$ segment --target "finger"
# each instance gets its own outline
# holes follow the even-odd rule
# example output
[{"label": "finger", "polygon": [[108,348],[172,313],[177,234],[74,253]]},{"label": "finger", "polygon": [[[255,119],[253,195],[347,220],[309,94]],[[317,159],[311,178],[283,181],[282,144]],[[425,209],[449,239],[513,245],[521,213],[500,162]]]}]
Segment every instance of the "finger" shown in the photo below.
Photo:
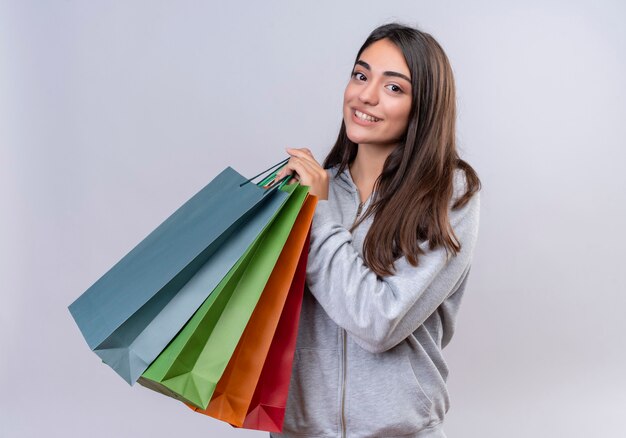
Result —
[{"label": "finger", "polygon": [[304,152],[310,156],[314,156],[313,155],[310,149],[306,148],[300,148],[298,149]]},{"label": "finger", "polygon": [[286,184],[288,185],[294,183],[292,182],[298,181],[297,176],[294,172],[293,176],[291,175],[286,175],[279,179],[277,178],[268,183],[268,187],[276,187],[282,184]]},{"label": "finger", "polygon": [[321,168],[322,166],[316,161],[311,152],[311,151],[305,148],[300,149],[286,148],[287,152],[291,155],[302,159],[305,160],[315,166]]},{"label": "finger", "polygon": [[307,175],[314,175],[316,171],[316,169],[320,166],[314,161],[312,162],[303,157],[296,157],[296,160],[298,160],[294,162],[300,165],[301,165]]},{"label": "finger", "polygon": [[323,179],[326,177],[326,170],[313,158],[306,155],[300,154],[298,157],[294,156],[293,159],[298,159],[307,170],[308,171],[305,184],[309,184],[316,180]]},{"label": "finger", "polygon": [[311,157],[313,157],[313,155],[309,148],[286,148],[286,150],[290,155],[294,155],[298,156],[305,155]]},{"label": "finger", "polygon": [[[294,177],[298,177],[299,181],[307,181],[311,180],[311,176],[314,174],[314,170],[311,165],[304,160],[299,157],[291,157],[289,164],[289,168],[292,169],[295,173]],[[283,174],[288,175],[288,172]]]},{"label": "finger", "polygon": [[302,175],[303,174],[308,175],[312,171],[307,167],[303,167],[303,159],[299,157],[292,157],[289,161],[275,176],[274,180],[280,180],[290,174],[300,179],[298,174]]},{"label": "finger", "polygon": [[274,179],[277,180],[282,178],[288,174],[294,172],[293,163],[290,158],[290,161],[289,161],[278,170]]}]

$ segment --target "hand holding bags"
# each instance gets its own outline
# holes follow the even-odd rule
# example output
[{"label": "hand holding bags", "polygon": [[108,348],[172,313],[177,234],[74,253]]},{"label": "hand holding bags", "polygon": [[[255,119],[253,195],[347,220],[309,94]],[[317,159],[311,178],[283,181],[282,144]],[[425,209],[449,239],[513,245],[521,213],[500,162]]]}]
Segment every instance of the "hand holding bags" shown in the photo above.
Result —
[{"label": "hand holding bags", "polygon": [[[287,324],[292,329],[288,336],[295,340],[308,250],[308,234],[317,198],[308,195],[308,187],[295,184],[284,186],[289,176],[269,189],[261,187],[271,176],[258,185],[252,184],[231,168],[227,168],[151,233],[71,305],[70,311],[91,349],[131,385],[139,378],[141,384],[194,405],[199,410],[235,425],[266,430],[264,424],[246,419],[263,405],[257,393],[272,379],[264,378],[266,365],[281,353],[290,358],[274,370],[288,375],[287,385],[269,390],[285,402],[294,348],[276,340],[277,335],[284,337]],[[274,431],[281,418],[269,427]]]}]

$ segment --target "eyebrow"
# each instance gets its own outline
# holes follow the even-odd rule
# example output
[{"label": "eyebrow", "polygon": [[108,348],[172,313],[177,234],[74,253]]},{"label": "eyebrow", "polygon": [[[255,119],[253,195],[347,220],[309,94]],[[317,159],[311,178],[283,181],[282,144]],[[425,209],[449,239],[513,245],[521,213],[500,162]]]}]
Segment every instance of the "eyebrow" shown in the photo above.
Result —
[{"label": "eyebrow", "polygon": [[[392,71],[384,71],[383,74],[385,76],[389,76],[402,78],[411,83],[411,82],[410,78],[403,74],[398,72]],[[370,71],[371,71],[371,67],[370,66],[367,62],[360,60],[359,60],[355,63],[362,66],[366,69]]]}]

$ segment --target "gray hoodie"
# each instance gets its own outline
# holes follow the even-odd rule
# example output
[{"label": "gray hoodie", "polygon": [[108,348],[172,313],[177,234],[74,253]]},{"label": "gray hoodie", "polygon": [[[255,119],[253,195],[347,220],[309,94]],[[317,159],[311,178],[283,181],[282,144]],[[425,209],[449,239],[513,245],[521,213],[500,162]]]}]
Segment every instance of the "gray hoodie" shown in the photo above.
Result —
[{"label": "gray hoodie", "polygon": [[[395,262],[395,275],[380,278],[362,262],[362,244],[373,219],[369,217],[351,234],[348,230],[360,212],[366,210],[372,197],[361,205],[358,190],[347,168],[336,179],[337,167],[327,169],[330,181],[328,199],[318,201],[311,229],[311,241],[306,276],[306,284],[283,430],[283,434],[270,434],[271,437],[446,437],[441,426],[450,405],[446,385],[448,368],[441,352],[451,339],[455,328],[455,319],[467,281],[478,232],[480,200],[478,192],[460,211],[449,210],[451,224],[462,247],[458,254],[447,259],[445,249],[429,250],[427,241],[419,245],[426,253],[419,256],[419,267],[412,267],[404,257]],[[455,193],[449,205],[465,192],[466,184],[463,170],[455,173]]]}]

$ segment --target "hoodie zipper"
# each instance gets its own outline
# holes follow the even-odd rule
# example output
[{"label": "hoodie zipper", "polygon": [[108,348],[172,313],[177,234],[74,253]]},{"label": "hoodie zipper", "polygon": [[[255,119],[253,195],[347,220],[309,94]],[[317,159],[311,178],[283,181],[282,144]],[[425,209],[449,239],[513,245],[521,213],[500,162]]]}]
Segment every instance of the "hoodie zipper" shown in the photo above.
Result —
[{"label": "hoodie zipper", "polygon": [[[342,438],[345,438],[346,434],[345,427],[345,414],[344,410],[345,400],[346,372],[347,368],[346,347],[347,349],[346,332],[342,327],[342,383],[341,406],[341,418]],[[362,209],[364,203],[360,201],[360,195],[357,187],[357,198],[359,201],[359,203],[356,214],[353,224],[356,223],[358,218],[361,213]]]}]

